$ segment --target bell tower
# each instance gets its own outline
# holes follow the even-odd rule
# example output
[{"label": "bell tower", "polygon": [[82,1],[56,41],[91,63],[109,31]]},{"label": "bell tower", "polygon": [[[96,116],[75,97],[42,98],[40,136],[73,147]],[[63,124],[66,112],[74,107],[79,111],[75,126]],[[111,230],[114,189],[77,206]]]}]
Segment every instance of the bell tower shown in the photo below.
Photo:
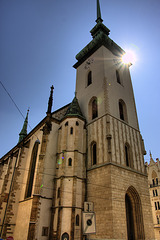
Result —
[{"label": "bell tower", "polygon": [[77,71],[76,87],[77,97],[83,115],[86,119],[87,139],[87,202],[94,202],[94,209],[96,216],[96,236],[91,234],[90,239],[154,239],[151,211],[146,170],[144,164],[144,158],[145,150],[143,140],[140,133],[133,90],[132,85],[129,68],[131,64],[126,65],[122,63],[121,59],[125,51],[115,43],[109,36],[110,30],[104,25],[102,20],[99,0],[97,0],[97,17],[96,24],[90,32],[93,38],[91,42],[79,52],[76,56],[77,61],[74,66]]}]

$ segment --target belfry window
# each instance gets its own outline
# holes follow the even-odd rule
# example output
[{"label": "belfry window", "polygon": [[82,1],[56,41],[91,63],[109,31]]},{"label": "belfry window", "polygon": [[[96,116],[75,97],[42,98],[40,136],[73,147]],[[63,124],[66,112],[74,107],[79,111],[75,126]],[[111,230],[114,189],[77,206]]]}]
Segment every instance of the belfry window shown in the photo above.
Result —
[{"label": "belfry window", "polygon": [[118,70],[116,70],[116,73],[117,83],[121,84],[120,76]]},{"label": "belfry window", "polygon": [[28,178],[26,191],[25,198],[31,197],[33,185],[35,171],[36,163],[38,148],[39,142],[35,142],[32,152],[30,164]]},{"label": "belfry window", "polygon": [[95,96],[91,98],[89,102],[88,107],[89,120],[92,120],[96,118],[97,116],[98,118],[98,105],[97,96],[96,98]]},{"label": "belfry window", "polygon": [[97,103],[97,99],[94,99],[92,103],[92,119],[96,119],[94,118],[98,117],[98,110]]},{"label": "belfry window", "polygon": [[92,74],[91,70],[88,74],[87,82],[87,86],[90,86],[88,85],[92,84]]},{"label": "belfry window", "polygon": [[126,105],[123,100],[119,100],[119,113],[120,119],[127,122],[127,112]]}]

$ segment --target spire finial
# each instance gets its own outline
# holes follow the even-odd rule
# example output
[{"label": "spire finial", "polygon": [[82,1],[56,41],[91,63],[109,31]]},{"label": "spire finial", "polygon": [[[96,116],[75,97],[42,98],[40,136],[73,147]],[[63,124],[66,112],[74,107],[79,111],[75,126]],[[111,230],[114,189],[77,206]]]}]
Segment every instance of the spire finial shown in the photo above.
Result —
[{"label": "spire finial", "polygon": [[50,95],[48,103],[48,107],[47,114],[51,114],[51,112],[53,101],[53,90],[54,88],[52,84],[51,88]]},{"label": "spire finial", "polygon": [[102,24],[103,21],[101,17],[101,13],[99,0],[97,0],[97,18],[96,22],[98,23],[101,22]]},{"label": "spire finial", "polygon": [[27,130],[28,120],[29,108],[28,108],[26,117],[21,131],[19,135],[19,142],[21,142],[27,135]]}]

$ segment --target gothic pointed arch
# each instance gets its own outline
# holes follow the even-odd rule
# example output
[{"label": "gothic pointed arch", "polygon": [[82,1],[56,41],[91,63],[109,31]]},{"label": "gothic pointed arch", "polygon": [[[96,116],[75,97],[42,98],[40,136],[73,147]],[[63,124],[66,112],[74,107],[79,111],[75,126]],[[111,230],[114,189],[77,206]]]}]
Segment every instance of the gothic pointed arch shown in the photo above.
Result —
[{"label": "gothic pointed arch", "polygon": [[92,97],[89,102],[89,119],[92,120],[98,117],[98,104],[97,97]]},{"label": "gothic pointed arch", "polygon": [[35,170],[37,157],[39,143],[40,142],[36,141],[33,148],[31,158],[29,170],[27,183],[26,190],[25,198],[31,197],[32,193],[32,191],[34,179]]},{"label": "gothic pointed arch", "polygon": [[119,115],[120,119],[126,122],[128,122],[127,109],[125,102],[121,99],[119,101]]},{"label": "gothic pointed arch", "polygon": [[138,193],[134,187],[132,186],[130,186],[126,192],[125,198],[126,214],[126,219],[127,235],[127,239],[130,240],[134,240],[139,239],[143,240],[145,239],[144,228],[142,211],[142,207],[140,198]]}]

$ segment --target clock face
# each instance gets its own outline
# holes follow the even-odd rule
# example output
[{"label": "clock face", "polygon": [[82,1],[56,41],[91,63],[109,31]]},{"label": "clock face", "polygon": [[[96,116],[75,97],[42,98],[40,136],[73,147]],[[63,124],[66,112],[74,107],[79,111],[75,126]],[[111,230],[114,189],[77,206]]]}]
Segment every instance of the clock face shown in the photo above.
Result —
[{"label": "clock face", "polygon": [[86,61],[85,65],[85,69],[88,69],[91,64],[93,63],[94,59],[92,57],[90,60],[90,58]]}]

